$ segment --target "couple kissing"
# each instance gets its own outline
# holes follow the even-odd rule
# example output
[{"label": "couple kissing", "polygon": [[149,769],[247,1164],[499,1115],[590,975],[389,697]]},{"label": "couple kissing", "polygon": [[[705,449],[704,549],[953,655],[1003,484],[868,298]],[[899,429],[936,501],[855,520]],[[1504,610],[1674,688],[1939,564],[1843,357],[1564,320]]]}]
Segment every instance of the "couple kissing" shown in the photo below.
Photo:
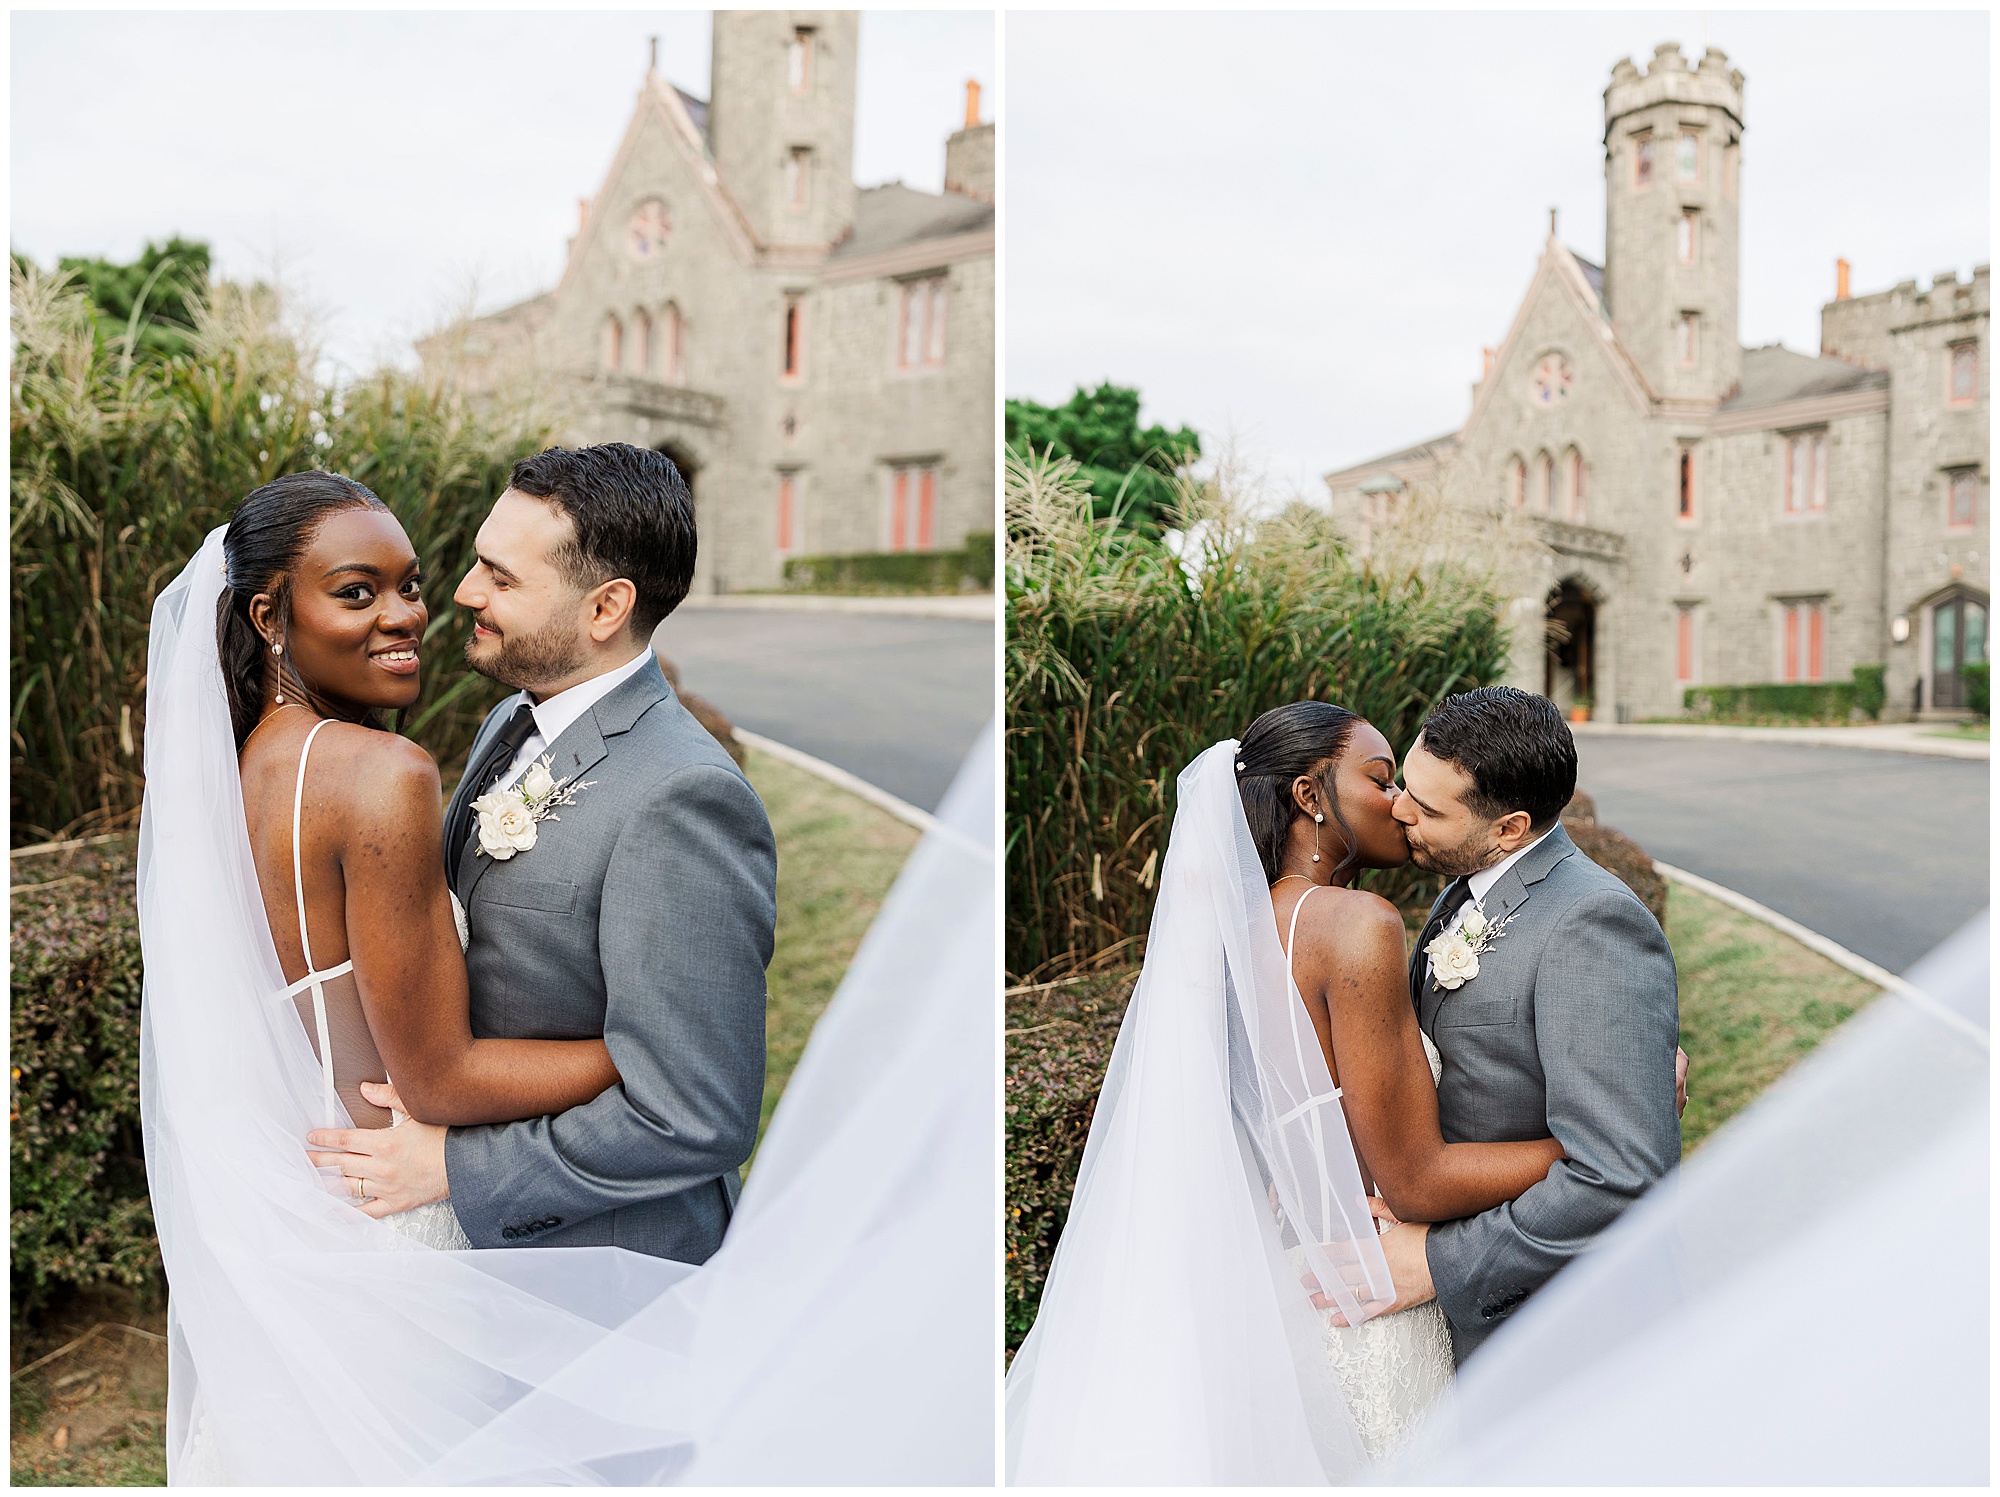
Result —
[{"label": "couple kissing", "polygon": [[[1145,962],[1115,1048],[1037,1320],[1008,1377],[1009,1475],[1018,1482],[1314,1483],[1354,1479],[1390,1455],[1476,1347],[1679,1160],[1680,1057],[1675,962],[1659,924],[1626,885],[1581,854],[1559,823],[1577,780],[1574,741],[1552,702],[1494,686],[1447,698],[1429,714],[1401,770],[1383,733],[1343,707],[1311,700],[1273,709],[1184,770]],[[1399,911],[1354,880],[1411,861],[1450,880],[1410,951]]]}]

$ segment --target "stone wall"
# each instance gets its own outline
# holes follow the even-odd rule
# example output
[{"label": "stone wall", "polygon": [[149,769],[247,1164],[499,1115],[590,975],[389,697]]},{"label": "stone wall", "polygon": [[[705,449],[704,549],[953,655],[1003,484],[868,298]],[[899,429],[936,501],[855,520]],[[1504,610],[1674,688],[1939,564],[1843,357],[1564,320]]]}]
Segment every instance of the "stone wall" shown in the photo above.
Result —
[{"label": "stone wall", "polygon": [[[1908,619],[1908,637],[1902,644],[1885,642],[1889,707],[1906,713],[1914,703],[1917,681],[1924,681],[1923,704],[1930,707],[1931,603],[1960,588],[1983,602],[1990,601],[1990,275],[1982,265],[1963,283],[1954,272],[1940,272],[1929,291],[1921,294],[1907,283],[1890,294],[1890,369],[1893,393],[1887,486],[1890,521],[1885,566],[1887,619]],[[1951,344],[1977,341],[1977,397],[1969,406],[1952,406],[1948,400]],[[1976,522],[1970,530],[1947,527],[1950,471],[1971,470],[1979,476]]]},{"label": "stone wall", "polygon": [[[1824,679],[1848,680],[1855,665],[1882,661],[1882,498],[1887,462],[1888,413],[1873,411],[1807,424],[1799,430],[1827,432],[1828,477],[1826,510],[1792,515],[1784,509],[1785,449],[1790,429],[1784,425],[1713,437],[1707,445],[1709,457],[1698,523],[1683,537],[1696,563],[1675,600],[1697,605],[1701,681],[1718,684],[1742,684],[1782,680],[1783,603],[1819,597],[1826,600]],[[1661,624],[1661,633],[1671,639],[1671,614]]]}]

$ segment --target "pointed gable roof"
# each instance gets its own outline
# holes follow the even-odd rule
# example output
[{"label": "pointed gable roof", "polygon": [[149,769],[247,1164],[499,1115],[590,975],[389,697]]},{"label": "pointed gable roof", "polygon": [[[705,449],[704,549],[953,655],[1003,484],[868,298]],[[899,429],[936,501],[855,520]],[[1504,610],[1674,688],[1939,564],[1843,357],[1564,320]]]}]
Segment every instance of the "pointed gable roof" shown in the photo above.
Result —
[{"label": "pointed gable roof", "polygon": [[1552,235],[1547,239],[1534,276],[1506,336],[1495,355],[1491,374],[1481,382],[1470,414],[1456,433],[1367,462],[1352,465],[1325,476],[1330,483],[1359,473],[1419,459],[1447,463],[1466,434],[1480,418],[1500,381],[1495,377],[1519,348],[1530,313],[1545,289],[1553,285],[1559,294],[1567,296],[1606,352],[1618,382],[1641,414],[1649,413],[1659,398],[1611,323],[1603,304],[1603,267],[1576,254]]},{"label": "pointed gable roof", "polygon": [[583,224],[555,292],[559,298],[597,237],[605,231],[609,189],[622,177],[639,140],[648,126],[663,128],[689,170],[698,190],[739,259],[747,263],[755,260],[762,247],[743,210],[723,182],[706,144],[707,104],[677,88],[656,71],[649,68],[617,153],[597,192],[590,199]]},{"label": "pointed gable roof", "polygon": [[[1493,363],[1496,375],[1518,349],[1531,312],[1544,290],[1552,284],[1567,295],[1605,352],[1617,381],[1640,414],[1648,414],[1660,399],[1606,314],[1602,298],[1603,268],[1576,256],[1551,233],[1548,237],[1534,277]],[[1480,418],[1500,381],[1491,377],[1483,380],[1463,430],[1469,430]]]}]

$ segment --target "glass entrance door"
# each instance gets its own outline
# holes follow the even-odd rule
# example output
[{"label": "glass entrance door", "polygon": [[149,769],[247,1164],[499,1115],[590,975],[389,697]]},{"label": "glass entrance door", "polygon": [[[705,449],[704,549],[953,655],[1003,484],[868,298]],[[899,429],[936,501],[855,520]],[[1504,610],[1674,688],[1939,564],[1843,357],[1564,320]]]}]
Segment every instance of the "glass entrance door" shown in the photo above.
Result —
[{"label": "glass entrance door", "polygon": [[1975,599],[1960,595],[1937,604],[1933,611],[1932,707],[1941,710],[1960,710],[1966,705],[1962,666],[1987,659],[1987,608]]}]

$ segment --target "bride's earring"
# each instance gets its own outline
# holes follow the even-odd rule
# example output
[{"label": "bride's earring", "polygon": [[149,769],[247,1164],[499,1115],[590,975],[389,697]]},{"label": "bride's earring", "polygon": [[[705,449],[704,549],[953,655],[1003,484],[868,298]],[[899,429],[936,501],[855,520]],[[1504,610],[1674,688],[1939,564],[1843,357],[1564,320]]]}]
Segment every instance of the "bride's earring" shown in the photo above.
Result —
[{"label": "bride's earring", "polygon": [[[281,671],[279,687],[274,697],[274,705],[282,705],[286,702],[282,692],[282,673]],[[282,643],[274,643],[271,647],[272,653],[277,656],[282,656]]]},{"label": "bride's earring", "polygon": [[1314,817],[1315,825],[1315,851],[1311,859],[1316,863],[1321,861],[1321,855],[1319,850],[1319,828],[1324,819],[1323,813],[1315,813]]}]

